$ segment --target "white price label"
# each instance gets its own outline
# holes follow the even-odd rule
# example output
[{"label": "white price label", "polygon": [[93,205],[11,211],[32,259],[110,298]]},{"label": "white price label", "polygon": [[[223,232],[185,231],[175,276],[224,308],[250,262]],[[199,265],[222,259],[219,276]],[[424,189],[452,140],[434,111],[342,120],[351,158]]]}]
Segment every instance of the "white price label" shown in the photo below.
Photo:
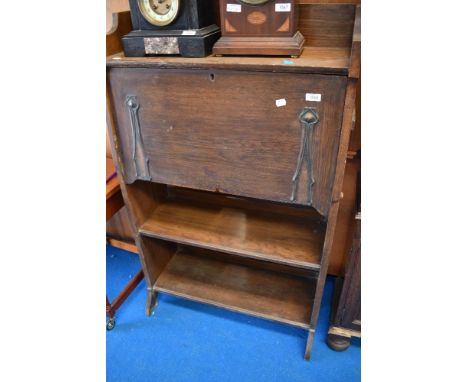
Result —
[{"label": "white price label", "polygon": [[306,101],[319,102],[321,102],[321,94],[307,93],[306,94]]},{"label": "white price label", "polygon": [[241,13],[242,11],[242,6],[239,4],[227,4],[227,12]]},{"label": "white price label", "polygon": [[196,35],[196,31],[194,30],[184,30],[182,33],[182,35]]},{"label": "white price label", "polygon": [[275,5],[275,12],[291,12],[291,3],[278,3],[276,4]]},{"label": "white price label", "polygon": [[277,107],[281,107],[286,106],[287,102],[286,103],[286,99],[279,99],[277,100],[276,101],[276,105]]}]

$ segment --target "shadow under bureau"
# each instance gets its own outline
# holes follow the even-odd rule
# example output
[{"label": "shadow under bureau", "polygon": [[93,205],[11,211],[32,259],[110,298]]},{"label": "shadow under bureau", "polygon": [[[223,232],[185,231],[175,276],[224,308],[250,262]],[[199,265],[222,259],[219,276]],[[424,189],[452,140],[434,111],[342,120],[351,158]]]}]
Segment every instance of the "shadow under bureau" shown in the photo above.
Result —
[{"label": "shadow under bureau", "polygon": [[148,289],[147,315],[155,308],[158,291],[299,327],[308,331],[305,358],[309,359],[321,301],[338,209],[350,131],[353,121],[356,80],[351,74],[351,49],[306,47],[302,56],[291,63],[281,57],[212,57],[192,59],[174,57],[126,58],[120,54],[109,57],[107,63],[108,124],[114,158],[117,163],[125,201],[132,217],[138,247]]}]

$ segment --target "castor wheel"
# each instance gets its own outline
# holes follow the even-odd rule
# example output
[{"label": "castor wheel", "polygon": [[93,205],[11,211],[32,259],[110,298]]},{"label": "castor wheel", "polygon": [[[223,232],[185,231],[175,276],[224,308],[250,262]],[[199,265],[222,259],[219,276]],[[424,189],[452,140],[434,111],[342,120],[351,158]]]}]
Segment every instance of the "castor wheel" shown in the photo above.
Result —
[{"label": "castor wheel", "polygon": [[115,318],[110,318],[107,322],[106,328],[108,331],[112,330],[115,326],[116,321]]}]

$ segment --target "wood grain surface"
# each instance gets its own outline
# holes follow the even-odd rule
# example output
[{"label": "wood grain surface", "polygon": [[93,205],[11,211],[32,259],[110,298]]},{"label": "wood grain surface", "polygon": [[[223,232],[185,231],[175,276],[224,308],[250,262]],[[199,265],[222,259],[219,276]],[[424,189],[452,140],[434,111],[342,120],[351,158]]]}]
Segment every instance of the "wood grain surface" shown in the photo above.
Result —
[{"label": "wood grain surface", "polygon": [[204,58],[186,58],[174,56],[148,57],[143,58],[133,57],[126,57],[121,53],[117,53],[108,57],[107,62],[107,67],[144,68],[160,68],[213,69],[227,69],[253,71],[269,71],[289,73],[312,73],[346,75],[348,74],[350,51],[350,47],[305,47],[303,52],[300,57],[293,59],[286,59],[283,57],[234,57],[230,56],[222,57],[209,56]]},{"label": "wood grain surface", "polygon": [[244,313],[305,328],[309,327],[310,310],[312,305],[314,280],[286,275],[216,260],[207,256],[195,256],[182,252],[177,252],[154,285],[157,290],[166,293]]},{"label": "wood grain surface", "polygon": [[[325,239],[322,253],[321,266],[323,270],[328,269],[330,255],[333,243],[340,203],[346,163],[347,152],[349,145],[350,136],[353,123],[353,117],[355,108],[356,84],[356,80],[349,80],[346,92],[346,99],[344,107],[339,149],[337,156],[336,167],[333,189],[333,202],[329,211]],[[311,322],[312,328],[316,326],[320,309],[320,302],[322,298],[327,273],[324,271],[319,274],[316,286],[314,305],[312,311]]]},{"label": "wood grain surface", "polygon": [[111,159],[106,158],[106,175],[109,179],[106,185],[106,221],[110,219],[112,216],[124,206],[124,203],[120,187],[120,183],[117,176],[112,177],[116,170],[114,165]]},{"label": "wood grain surface", "polygon": [[300,5],[299,31],[304,35],[306,47],[335,47],[350,48],[353,34],[355,14],[355,5],[321,5]]},{"label": "wood grain surface", "polygon": [[332,5],[351,4],[355,4],[353,5],[361,4],[361,0],[297,0],[297,3],[302,5],[325,4]]},{"label": "wood grain surface", "polygon": [[299,7],[294,4],[295,1],[289,1],[292,3],[290,12],[277,12],[275,7],[277,3],[281,3],[282,0],[274,0],[258,5],[241,4],[242,12],[228,12],[227,9],[228,4],[232,4],[232,0],[219,0],[221,21],[222,36],[239,36],[250,37],[254,36],[271,37],[283,37],[292,36],[297,32],[298,15]]},{"label": "wood grain surface", "polygon": [[115,240],[124,242],[129,243],[134,243],[134,236],[133,225],[130,214],[127,207],[125,206],[115,214],[112,218],[107,221],[106,227],[106,231],[107,237]]},{"label": "wood grain surface", "polygon": [[141,262],[145,271],[145,276],[148,287],[152,287],[171,259],[176,251],[177,246],[175,243],[147,238],[142,236],[137,236],[136,241]]},{"label": "wood grain surface", "polygon": [[[301,147],[301,126],[299,115],[304,108],[314,106],[321,120],[311,133],[309,154],[312,159],[314,179],[312,204],[322,215],[326,215],[330,206],[335,164],[340,134],[342,111],[347,80],[345,77],[296,74],[243,72],[224,70],[168,70],[141,68],[113,68],[109,74],[112,101],[116,111],[117,130],[121,160],[125,169],[123,178],[126,183],[133,183],[137,178],[133,156],[133,132],[125,99],[130,94],[137,97],[140,104],[139,117],[145,152],[149,160],[149,169],[153,182],[289,203],[292,192],[292,178],[295,172]],[[308,205],[306,165],[302,169],[296,204]],[[322,98],[322,102],[306,102],[305,93],[319,93]],[[277,99],[287,99],[286,107],[276,107]]]},{"label": "wood grain surface", "polygon": [[343,185],[344,198],[340,201],[340,205],[337,220],[333,243],[330,254],[328,273],[339,276],[343,276],[345,271],[346,257],[347,253],[352,242],[353,230],[355,211],[356,189],[357,177],[360,167],[360,159],[356,158],[347,161]]},{"label": "wood grain surface", "polygon": [[301,55],[304,48],[305,41],[304,37],[300,32],[296,32],[293,36],[281,37],[275,37],[253,36],[249,37],[229,35],[220,38],[213,47],[213,54],[217,55],[233,55],[231,56],[248,55],[275,56],[290,56],[296,58]]},{"label": "wood grain surface", "polygon": [[164,202],[157,207],[149,219],[140,227],[139,232],[144,235],[176,242],[240,255],[309,269],[319,269],[325,229],[322,222],[311,219],[284,216],[238,208],[232,208],[211,204],[176,200]]}]

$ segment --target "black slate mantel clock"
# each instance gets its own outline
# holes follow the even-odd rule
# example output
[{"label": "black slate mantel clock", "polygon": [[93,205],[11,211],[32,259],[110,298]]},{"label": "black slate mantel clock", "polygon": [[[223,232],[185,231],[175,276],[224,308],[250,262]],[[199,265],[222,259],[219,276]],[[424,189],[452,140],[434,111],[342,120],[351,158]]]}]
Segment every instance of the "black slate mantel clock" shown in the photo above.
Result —
[{"label": "black slate mantel clock", "polygon": [[133,31],[122,38],[125,55],[131,57],[141,57],[149,55],[181,55],[185,57],[203,57],[211,54],[213,44],[220,38],[220,30],[216,23],[216,18],[218,7],[218,0],[129,0]]}]

